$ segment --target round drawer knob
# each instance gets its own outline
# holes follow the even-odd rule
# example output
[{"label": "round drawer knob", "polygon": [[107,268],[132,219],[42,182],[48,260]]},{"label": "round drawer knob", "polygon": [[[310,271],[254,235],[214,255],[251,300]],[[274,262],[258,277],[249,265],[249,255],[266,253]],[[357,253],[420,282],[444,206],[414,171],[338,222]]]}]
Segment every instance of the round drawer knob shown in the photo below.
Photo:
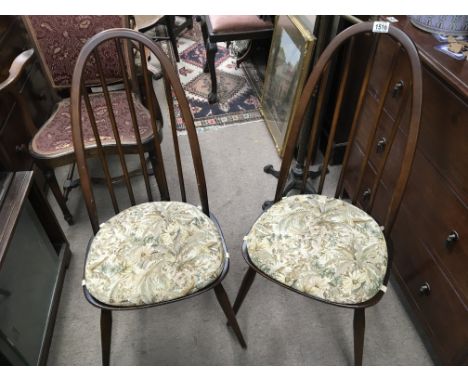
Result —
[{"label": "round drawer knob", "polygon": [[371,190],[372,189],[368,188],[362,193],[362,199],[365,201],[369,200],[371,195]]},{"label": "round drawer knob", "polygon": [[448,236],[446,240],[446,245],[449,246],[453,244],[454,243],[459,240],[459,235],[456,230],[452,230],[450,234]]},{"label": "round drawer knob", "polygon": [[404,86],[404,82],[403,80],[399,80],[394,86],[392,90],[392,96],[394,97],[398,96],[401,92]]},{"label": "round drawer knob", "polygon": [[21,145],[16,145],[15,147],[15,151],[18,153],[23,153],[27,152],[27,145],[25,144],[19,144]]},{"label": "round drawer knob", "polygon": [[430,294],[431,290],[430,286],[428,282],[424,282],[419,288],[419,294],[421,295],[428,296]]},{"label": "round drawer knob", "polygon": [[382,137],[382,138],[378,140],[376,147],[376,151],[379,153],[383,152],[385,149],[387,142],[386,138],[384,137]]}]

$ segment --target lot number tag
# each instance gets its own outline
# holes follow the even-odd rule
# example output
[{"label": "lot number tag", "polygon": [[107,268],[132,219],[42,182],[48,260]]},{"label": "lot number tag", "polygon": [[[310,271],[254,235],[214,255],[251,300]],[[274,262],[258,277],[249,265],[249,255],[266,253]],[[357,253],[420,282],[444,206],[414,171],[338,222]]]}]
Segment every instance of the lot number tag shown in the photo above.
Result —
[{"label": "lot number tag", "polygon": [[375,33],[388,33],[390,23],[385,21],[376,21],[373,23],[373,27],[372,31]]}]

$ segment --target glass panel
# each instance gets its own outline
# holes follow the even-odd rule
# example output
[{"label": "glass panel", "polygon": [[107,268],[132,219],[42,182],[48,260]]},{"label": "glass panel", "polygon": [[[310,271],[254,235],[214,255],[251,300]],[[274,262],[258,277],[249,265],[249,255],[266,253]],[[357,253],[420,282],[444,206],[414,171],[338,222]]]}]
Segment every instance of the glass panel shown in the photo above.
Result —
[{"label": "glass panel", "polygon": [[[24,360],[28,364],[37,364],[46,325],[59,266],[59,258],[48,238],[30,203],[26,201],[18,222],[12,241],[6,253],[6,257],[0,272],[0,342],[6,340]],[[7,344],[2,344],[2,348]]]}]

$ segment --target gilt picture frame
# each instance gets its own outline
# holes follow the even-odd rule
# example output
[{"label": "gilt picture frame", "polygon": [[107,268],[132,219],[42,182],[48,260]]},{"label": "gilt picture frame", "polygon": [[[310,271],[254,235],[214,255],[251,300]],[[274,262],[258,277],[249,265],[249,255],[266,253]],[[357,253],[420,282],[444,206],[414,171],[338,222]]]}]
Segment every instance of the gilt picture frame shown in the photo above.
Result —
[{"label": "gilt picture frame", "polygon": [[299,17],[283,15],[277,18],[273,35],[265,76],[265,81],[262,94],[260,110],[275,143],[279,155],[283,157],[284,147],[303,87],[308,74],[316,39],[311,32],[304,26]]}]

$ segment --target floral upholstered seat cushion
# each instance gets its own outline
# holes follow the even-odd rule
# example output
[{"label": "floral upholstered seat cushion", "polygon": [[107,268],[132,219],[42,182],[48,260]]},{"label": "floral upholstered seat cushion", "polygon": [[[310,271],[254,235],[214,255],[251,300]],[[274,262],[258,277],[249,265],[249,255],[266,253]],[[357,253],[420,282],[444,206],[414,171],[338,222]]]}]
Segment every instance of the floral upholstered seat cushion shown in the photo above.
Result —
[{"label": "floral upholstered seat cushion", "polygon": [[298,195],[287,197],[275,204],[258,219],[245,239],[251,261],[263,272],[278,281],[308,295],[336,303],[359,303],[369,300],[378,292],[382,285],[387,266],[387,249],[384,236],[379,226],[372,217],[358,208],[344,201],[321,195]]},{"label": "floral upholstered seat cushion", "polygon": [[[32,155],[39,158],[44,157],[50,158],[65,155],[73,152],[73,147],[71,125],[71,118],[70,99],[66,98],[59,103],[56,110],[34,137],[31,144]],[[113,109],[122,144],[136,144],[136,139],[126,93],[125,91],[115,91],[110,94]],[[103,93],[96,93],[89,97],[100,136],[101,144],[106,145],[115,144],[111,122]],[[152,135],[151,117],[149,111],[133,96],[139,129],[142,141],[148,140]],[[92,128],[84,100],[81,103],[82,113],[82,129],[86,148],[92,147],[96,145]]]},{"label": "floral upholstered seat cushion", "polygon": [[189,295],[214,282],[220,275],[224,267],[225,253],[220,233],[211,219],[195,206],[180,202],[150,202],[131,207],[121,212],[102,224],[91,244],[85,267],[85,285],[92,296],[104,303],[116,306],[135,306],[166,301]]}]

